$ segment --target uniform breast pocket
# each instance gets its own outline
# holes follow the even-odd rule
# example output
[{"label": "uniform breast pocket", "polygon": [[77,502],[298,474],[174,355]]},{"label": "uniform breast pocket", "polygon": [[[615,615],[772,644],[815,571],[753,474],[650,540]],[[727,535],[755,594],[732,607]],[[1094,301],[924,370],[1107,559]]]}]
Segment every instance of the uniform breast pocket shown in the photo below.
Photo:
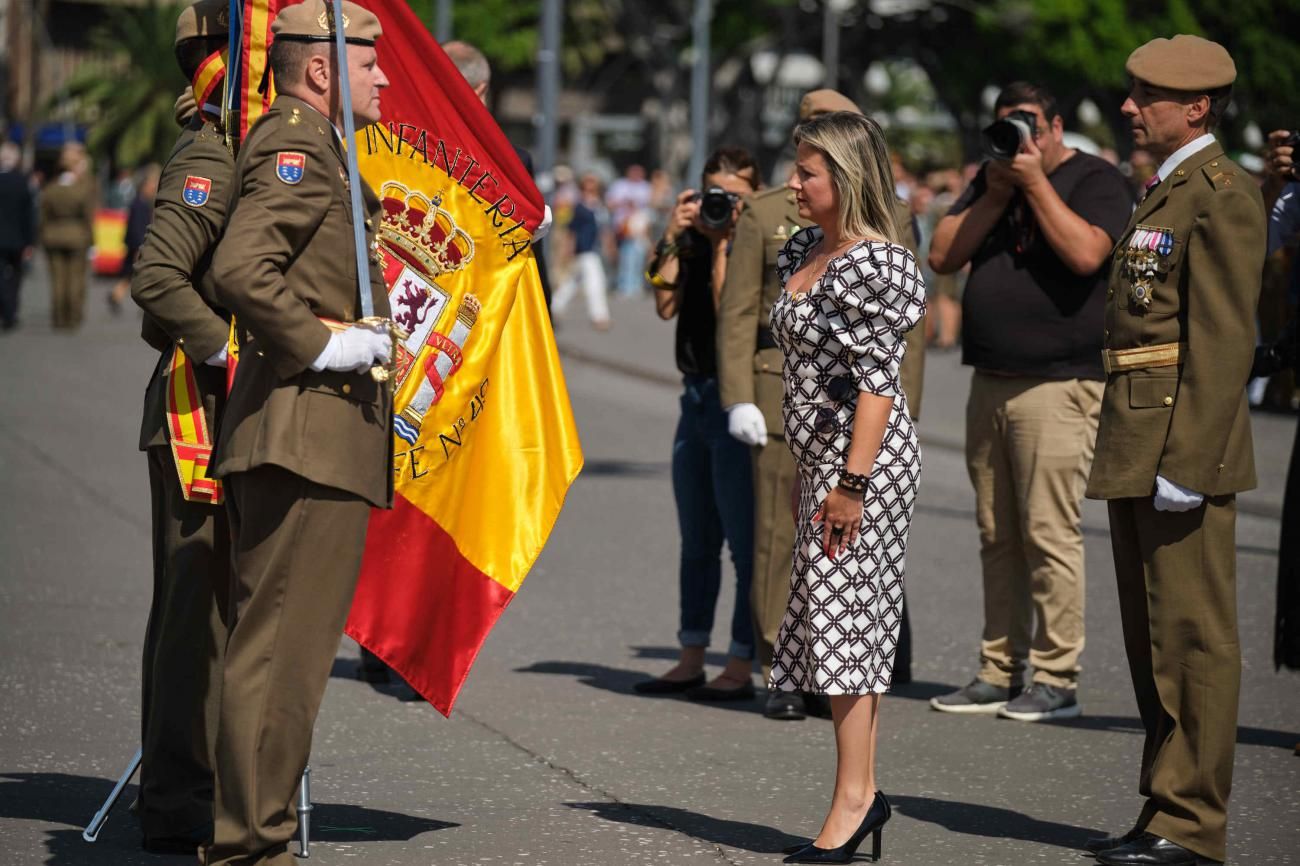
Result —
[{"label": "uniform breast pocket", "polygon": [[1141,377],[1129,377],[1129,405],[1131,409],[1167,409],[1175,406],[1179,381],[1176,376],[1145,376]]},{"label": "uniform breast pocket", "polygon": [[785,408],[785,438],[797,461],[805,465],[837,465],[844,462],[851,439],[854,405],[830,402],[790,405]]}]

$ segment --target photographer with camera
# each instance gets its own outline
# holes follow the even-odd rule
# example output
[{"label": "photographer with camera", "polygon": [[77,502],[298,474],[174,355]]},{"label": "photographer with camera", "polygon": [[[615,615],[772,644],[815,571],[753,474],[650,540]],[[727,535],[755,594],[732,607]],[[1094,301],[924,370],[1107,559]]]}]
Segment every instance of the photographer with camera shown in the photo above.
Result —
[{"label": "photographer with camera", "polygon": [[[1084,555],[1079,510],[1094,449],[1104,378],[1101,356],[1106,279],[1103,267],[1132,210],[1132,197],[1121,173],[1103,160],[1064,146],[1062,121],[1054,97],[1042,87],[1020,81],[1004,88],[995,104],[996,122],[984,131],[987,160],[968,189],[936,227],[928,262],[937,273],[951,273],[972,264],[963,299],[962,362],[975,368],[967,406],[966,463],[976,495],[985,603],[979,674],[968,686],[931,700],[932,708],[949,713],[992,714],[1028,722],[1077,716],[1078,661],[1084,644]],[[1025,661],[1033,668],[1031,688],[1022,690]]]},{"label": "photographer with camera", "polygon": [[[1278,561],[1274,651],[1274,667],[1300,670],[1300,428],[1298,426],[1289,464],[1283,502]],[[1271,208],[1268,231],[1268,254],[1272,254],[1282,247],[1294,245],[1300,237],[1300,168],[1296,161],[1300,154],[1300,131],[1280,130],[1270,134],[1267,158],[1271,171],[1264,190],[1266,199],[1276,196]],[[1300,384],[1300,348],[1298,344],[1296,306],[1300,300],[1295,293],[1300,276],[1300,258],[1293,256],[1290,277],[1291,293],[1287,300],[1292,312],[1290,320],[1274,343],[1257,348],[1251,376],[1272,376],[1290,368],[1296,380]]]},{"label": "photographer with camera", "polygon": [[[645,274],[654,289],[656,309],[662,320],[677,319],[676,360],[683,377],[681,415],[673,443],[672,478],[681,535],[679,662],[663,676],[634,685],[639,694],[684,694],[690,699],[710,701],[750,700],[756,695],[751,676],[755,652],[750,597],[753,562],[753,488],[749,447],[731,437],[719,397],[715,335],[717,307],[726,272],[727,255],[734,227],[745,197],[758,188],[758,168],[752,156],[741,148],[721,148],[710,155],[704,166],[701,192],[689,189],[680,194]],[[721,583],[721,551],[725,539],[737,577],[727,664],[721,674],[706,684],[703,666]]]}]

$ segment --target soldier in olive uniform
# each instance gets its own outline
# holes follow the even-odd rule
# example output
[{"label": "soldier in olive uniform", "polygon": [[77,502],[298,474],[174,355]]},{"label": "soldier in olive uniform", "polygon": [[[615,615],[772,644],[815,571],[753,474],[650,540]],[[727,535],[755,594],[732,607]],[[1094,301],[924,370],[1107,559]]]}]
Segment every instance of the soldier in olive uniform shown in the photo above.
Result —
[{"label": "soldier in olive uniform", "polygon": [[216,475],[224,481],[232,536],[231,624],[226,653],[216,751],[214,835],[205,852],[205,864],[289,864],[287,848],[296,828],[295,792],[309,756],[314,725],[358,577],[370,509],[392,504],[392,409],[388,389],[369,374],[372,367],[391,361],[392,343],[386,326],[359,322],[359,267],[369,267],[375,314],[385,318],[390,314],[377,252],[378,198],[362,180],[369,262],[355,260],[349,177],[340,134],[345,110],[351,112],[359,127],[380,119],[379,91],[387,85],[374,47],[381,28],[376,16],[350,1],[343,4],[350,92],[341,93],[333,39],[334,17],[323,0],[284,7],[276,19],[270,61],[279,97],[243,143],[236,166],[237,198],[212,266],[219,299],[234,313],[240,336],[239,363],[217,437]]},{"label": "soldier in olive uniform", "polygon": [[[774,641],[787,608],[795,531],[790,498],[796,478],[796,463],[783,438],[782,403],[782,356],[768,328],[768,313],[782,289],[776,270],[776,257],[792,233],[810,224],[799,217],[793,194],[783,186],[753,195],[737,222],[718,314],[718,365],[721,402],[728,412],[729,431],[736,439],[755,447],[755,547],[751,597],[758,654],[765,678],[771,665]],[[906,335],[906,352],[901,370],[902,386],[914,419],[919,415],[924,363],[924,328],[918,326]],[[799,121],[832,111],[862,112],[848,99],[834,90],[818,90],[806,94],[800,104]],[[769,695],[765,713],[769,718],[795,720],[803,718],[806,708],[799,692],[778,692]],[[894,681],[910,679],[910,629],[905,609]],[[896,214],[905,244],[916,253],[916,233],[908,207],[899,201]]]},{"label": "soldier in olive uniform", "polygon": [[1121,110],[1133,125],[1135,142],[1163,161],[1113,253],[1105,318],[1104,361],[1108,373],[1088,496],[1108,500],[1123,631],[1137,700],[1146,733],[1139,788],[1146,800],[1134,828],[1123,836],[1089,842],[1102,864],[1194,864],[1223,861],[1226,848],[1226,815],[1232,775],[1240,676],[1235,569],[1235,494],[1256,486],[1246,388],[1255,342],[1255,320],[1265,248],[1266,223],[1261,194],[1249,175],[1227,158],[1212,133],[1229,100],[1236,69],[1225,48],[1198,37],[1182,35],[1146,43],[1126,63],[1134,88]]},{"label": "soldier in olive uniform", "polygon": [[83,318],[88,265],[87,252],[93,243],[93,223],[97,195],[86,150],[79,144],[69,143],[64,146],[59,159],[59,172],[42,188],[39,206],[39,240],[47,255],[52,305],[52,326],[56,329],[71,329],[79,327]]},{"label": "soldier in olive uniform", "polygon": [[[154,573],[152,601],[143,651],[141,733],[142,757],[139,811],[145,850],[193,854],[210,833],[212,820],[212,755],[216,733],[229,572],[229,533],[223,506],[182,487],[166,418],[173,352],[186,355],[206,430],[215,431],[224,392],[229,315],[218,305],[208,265],[225,222],[235,164],[218,123],[219,109],[210,105],[191,116],[164,167],[155,200],[153,222],[142,245],[131,283],[132,297],[145,312],[142,337],[161,353],[146,392],[139,448],[147,453],[152,504]],[[204,61],[226,46],[228,3],[223,0],[201,0],[179,15],[174,48],[183,73],[192,80]]]}]

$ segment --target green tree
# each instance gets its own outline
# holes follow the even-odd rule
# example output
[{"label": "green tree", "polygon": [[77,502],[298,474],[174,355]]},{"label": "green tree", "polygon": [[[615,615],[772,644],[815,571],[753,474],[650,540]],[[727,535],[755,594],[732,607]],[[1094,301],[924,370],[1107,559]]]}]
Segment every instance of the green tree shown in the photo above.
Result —
[{"label": "green tree", "polygon": [[186,84],[170,48],[174,38],[176,22],[183,5],[152,0],[145,6],[115,8],[104,23],[91,34],[91,46],[101,60],[83,65],[71,77],[55,101],[72,104],[79,119],[90,126],[86,145],[95,155],[108,155],[118,166],[134,166],[149,161],[163,161],[179,134],[174,119],[174,103]]}]

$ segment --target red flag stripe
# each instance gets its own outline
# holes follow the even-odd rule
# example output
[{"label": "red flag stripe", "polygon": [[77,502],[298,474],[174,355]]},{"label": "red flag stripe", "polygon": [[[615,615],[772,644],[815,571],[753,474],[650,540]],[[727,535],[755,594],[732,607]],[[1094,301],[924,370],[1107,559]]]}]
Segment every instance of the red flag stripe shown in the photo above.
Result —
[{"label": "red flag stripe", "polygon": [[[441,713],[447,716],[491,628],[514,597],[511,591],[483,573],[463,556],[452,537],[415,505],[398,494],[392,510],[372,509],[362,570],[345,632],[388,664]],[[410,665],[412,659],[439,659],[439,664]],[[446,603],[434,606],[428,603],[432,597]],[[404,579],[391,579],[399,573]]]}]

